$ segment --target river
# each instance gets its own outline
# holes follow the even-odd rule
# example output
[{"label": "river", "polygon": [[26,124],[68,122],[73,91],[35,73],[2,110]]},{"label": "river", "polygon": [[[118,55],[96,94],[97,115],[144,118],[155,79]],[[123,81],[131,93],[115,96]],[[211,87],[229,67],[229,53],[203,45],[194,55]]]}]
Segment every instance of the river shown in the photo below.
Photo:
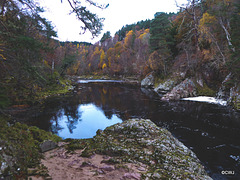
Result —
[{"label": "river", "polygon": [[[97,129],[102,129],[113,124],[132,118],[145,118],[150,119],[159,126],[167,129],[177,138],[193,151],[194,151],[205,167],[207,171],[212,178],[217,180],[234,179],[240,179],[240,113],[236,112],[225,106],[200,102],[180,101],[165,102],[160,100],[160,96],[151,90],[142,88],[138,85],[121,82],[107,81],[82,81],[77,86],[75,92],[69,95],[56,97],[47,99],[41,107],[34,111],[29,112],[26,123],[57,134],[63,138],[90,138],[94,136]],[[232,175],[223,175],[221,171],[231,171]]]}]

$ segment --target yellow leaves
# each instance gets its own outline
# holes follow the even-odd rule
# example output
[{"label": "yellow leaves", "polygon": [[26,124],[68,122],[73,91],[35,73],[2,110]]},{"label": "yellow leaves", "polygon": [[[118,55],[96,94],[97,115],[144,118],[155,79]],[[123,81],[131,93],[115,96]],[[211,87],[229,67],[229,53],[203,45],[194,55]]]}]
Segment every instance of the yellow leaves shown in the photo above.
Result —
[{"label": "yellow leaves", "polygon": [[215,54],[210,51],[211,50],[204,49],[203,48],[202,52],[204,56],[203,57],[203,61],[208,61],[212,59],[214,55]]},{"label": "yellow leaves", "polygon": [[107,66],[105,62],[102,67],[102,69],[106,68]]},{"label": "yellow leaves", "polygon": [[144,33],[140,35],[139,38],[140,39],[142,40],[143,38],[146,34],[147,33]]},{"label": "yellow leaves", "polygon": [[73,75],[76,74],[80,66],[80,61],[79,61],[72,66],[72,70],[73,72],[72,73]]},{"label": "yellow leaves", "polygon": [[[0,57],[4,60],[6,60],[6,57],[2,54],[0,53]],[[5,50],[1,49],[0,48],[0,52],[2,52]],[[4,45],[2,44],[0,44],[0,47]]]},{"label": "yellow leaves", "polygon": [[99,47],[96,47],[94,51],[93,55],[99,55],[100,54]]},{"label": "yellow leaves", "polygon": [[6,59],[1,53],[0,56],[3,60],[7,60]]},{"label": "yellow leaves", "polygon": [[105,54],[102,48],[100,52],[101,52],[100,58],[100,62],[104,62],[103,61],[105,58]]},{"label": "yellow leaves", "polygon": [[212,23],[216,22],[216,17],[211,15],[210,14],[206,12],[206,13],[203,14],[203,16],[200,21],[199,26],[203,26],[208,24],[212,24]]},{"label": "yellow leaves", "polygon": [[209,42],[210,44],[212,41],[211,32],[210,28],[214,28],[214,25],[217,21],[216,17],[211,15],[210,14],[206,12],[206,14],[205,12],[200,20],[199,25],[199,27],[198,25],[199,30],[201,33],[199,40],[202,41],[203,39],[203,38]]},{"label": "yellow leaves", "polygon": [[107,52],[107,58],[109,65],[107,66],[111,67],[111,63],[114,59],[114,48],[109,48]]},{"label": "yellow leaves", "polygon": [[[100,69],[105,59],[105,53],[103,49],[101,49],[100,54],[101,52],[100,58],[100,62],[98,66]],[[103,68],[102,67],[102,69],[103,69]]]},{"label": "yellow leaves", "polygon": [[162,69],[163,65],[162,59],[160,55],[159,55],[157,51],[155,51],[149,56],[149,60],[148,61],[151,69],[153,70],[157,70]]},{"label": "yellow leaves", "polygon": [[126,35],[125,39],[124,40],[124,47],[126,47],[126,48],[130,47],[132,39],[133,34],[133,30],[130,30]]},{"label": "yellow leaves", "polygon": [[114,47],[115,51],[115,53],[116,57],[120,56],[122,50],[122,46],[121,42],[117,42]]},{"label": "yellow leaves", "polygon": [[149,33],[150,31],[150,29],[145,29],[144,33]]},{"label": "yellow leaves", "polygon": [[91,67],[91,63],[89,63],[88,65],[89,69]]},{"label": "yellow leaves", "polygon": [[47,61],[45,60],[43,60],[43,63],[46,67],[51,68]]},{"label": "yellow leaves", "polygon": [[126,37],[133,35],[133,30],[130,30],[126,35]]}]

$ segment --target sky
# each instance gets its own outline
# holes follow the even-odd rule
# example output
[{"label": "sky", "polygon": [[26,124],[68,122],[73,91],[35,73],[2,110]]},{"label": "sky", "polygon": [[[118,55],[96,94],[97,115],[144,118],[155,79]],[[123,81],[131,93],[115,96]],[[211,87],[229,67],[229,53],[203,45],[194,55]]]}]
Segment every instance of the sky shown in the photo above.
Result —
[{"label": "sky", "polygon": [[139,21],[149,19],[153,19],[156,12],[177,12],[179,8],[176,5],[176,1],[180,5],[187,3],[187,0],[94,0],[101,4],[109,4],[108,8],[103,10],[90,6],[91,10],[99,16],[105,18],[104,25],[102,32],[97,38],[92,39],[92,35],[90,33],[80,34],[81,28],[80,30],[81,22],[77,20],[74,14],[69,15],[71,9],[67,1],[68,0],[64,0],[61,4],[61,0],[37,0],[40,4],[46,11],[41,15],[51,21],[56,30],[60,41],[82,41],[94,43],[100,40],[104,32],[110,31],[112,36],[120,29],[125,25],[135,23]]}]

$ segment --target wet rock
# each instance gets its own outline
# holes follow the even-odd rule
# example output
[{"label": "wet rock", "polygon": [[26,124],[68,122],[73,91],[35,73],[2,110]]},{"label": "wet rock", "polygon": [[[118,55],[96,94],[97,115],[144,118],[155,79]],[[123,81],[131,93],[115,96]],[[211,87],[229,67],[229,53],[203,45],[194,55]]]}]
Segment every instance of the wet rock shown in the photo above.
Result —
[{"label": "wet rock", "polygon": [[40,144],[40,146],[41,152],[45,152],[56,148],[57,147],[57,143],[54,142],[50,140],[45,140],[44,142]]},{"label": "wet rock", "polygon": [[154,86],[154,77],[152,72],[151,74],[150,74],[144,78],[141,82],[141,86],[144,87],[150,87]]},{"label": "wet rock", "polygon": [[192,80],[190,79],[185,79],[185,80],[176,86],[171,90],[172,91],[164,95],[161,99],[164,100],[178,100],[182,98],[191,97],[197,96],[197,93],[196,86]]}]

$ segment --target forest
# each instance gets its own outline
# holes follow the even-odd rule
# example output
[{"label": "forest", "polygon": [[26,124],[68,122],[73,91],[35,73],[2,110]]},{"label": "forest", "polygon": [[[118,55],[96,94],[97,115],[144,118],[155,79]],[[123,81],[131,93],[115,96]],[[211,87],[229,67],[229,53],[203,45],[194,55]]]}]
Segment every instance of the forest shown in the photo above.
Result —
[{"label": "forest", "polygon": [[[149,73],[153,71],[157,76],[163,79],[176,71],[185,72],[190,76],[194,76],[199,73],[207,71],[215,78],[215,84],[221,82],[231,71],[235,80],[239,81],[240,61],[239,49],[240,47],[240,33],[239,29],[240,15],[240,4],[238,0],[192,0],[188,7],[181,7],[178,13],[171,13],[157,12],[152,20],[145,20],[125,26],[112,36],[109,31],[105,33],[99,42],[92,44],[85,42],[60,42],[54,39],[57,35],[51,23],[40,15],[44,10],[36,5],[33,1],[22,1],[1,1],[0,22],[0,87],[0,102],[1,109],[10,105],[19,105],[33,103],[43,96],[43,92],[60,91],[69,86],[64,75],[106,75],[110,77],[117,77],[132,76],[141,79]],[[89,22],[85,22],[84,30],[88,29],[92,29],[93,35],[98,35],[102,24],[97,24],[90,26]],[[97,19],[99,23],[101,19]]]}]

